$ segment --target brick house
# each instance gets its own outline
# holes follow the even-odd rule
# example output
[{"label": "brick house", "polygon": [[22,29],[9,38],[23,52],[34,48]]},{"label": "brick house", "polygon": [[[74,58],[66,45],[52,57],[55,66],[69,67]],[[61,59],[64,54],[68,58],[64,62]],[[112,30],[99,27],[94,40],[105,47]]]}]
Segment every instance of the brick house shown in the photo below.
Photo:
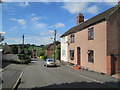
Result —
[{"label": "brick house", "polygon": [[[57,40],[54,46],[54,43],[49,44],[47,48],[46,49],[46,56],[47,58],[51,58],[51,57],[55,51],[55,46],[58,47],[56,46],[60,46],[60,42],[58,41]],[[56,53],[57,53],[57,52],[56,51]]]},{"label": "brick house", "polygon": [[33,49],[32,52],[32,56],[30,57],[34,58],[37,58],[37,50]]},{"label": "brick house", "polygon": [[68,62],[73,64],[82,66],[82,67],[86,68],[99,72],[110,74],[110,75],[120,73],[120,34],[120,4],[118,4],[113,7],[91,18],[86,21],[84,21],[84,16],[81,14],[80,13],[77,17],[77,25],[74,27],[70,29],[61,36],[61,38],[65,37],[66,35],[68,38]]},{"label": "brick house", "polygon": [[54,48],[55,48],[53,43],[49,45],[46,50],[46,54],[47,58],[51,58],[51,56],[54,52]]}]

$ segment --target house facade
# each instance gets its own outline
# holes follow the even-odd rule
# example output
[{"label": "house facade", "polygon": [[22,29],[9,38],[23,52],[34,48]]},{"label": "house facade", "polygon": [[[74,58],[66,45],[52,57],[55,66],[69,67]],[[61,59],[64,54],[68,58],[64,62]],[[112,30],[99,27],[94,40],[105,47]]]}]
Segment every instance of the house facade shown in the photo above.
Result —
[{"label": "house facade", "polygon": [[60,43],[61,42],[57,41],[54,43],[49,44],[47,48],[46,49],[46,58],[53,58],[54,56],[53,56],[55,52],[55,56],[55,57],[60,60],[60,47],[59,49],[60,45]]},{"label": "house facade", "polygon": [[46,50],[46,56],[47,58],[51,58],[51,57],[55,51],[55,48],[53,43],[49,45]]},{"label": "house facade", "polygon": [[67,36],[68,38],[68,62],[73,64],[83,66],[81,67],[86,68],[99,72],[106,73],[111,75],[112,74],[120,73],[120,34],[120,4],[117,5],[93,17],[86,21],[84,21],[84,16],[81,14],[80,13],[77,17],[77,25],[66,32],[61,36],[61,38]]},{"label": "house facade", "polygon": [[64,37],[62,37],[61,40],[61,61],[69,62],[68,61],[68,37],[66,36]]}]

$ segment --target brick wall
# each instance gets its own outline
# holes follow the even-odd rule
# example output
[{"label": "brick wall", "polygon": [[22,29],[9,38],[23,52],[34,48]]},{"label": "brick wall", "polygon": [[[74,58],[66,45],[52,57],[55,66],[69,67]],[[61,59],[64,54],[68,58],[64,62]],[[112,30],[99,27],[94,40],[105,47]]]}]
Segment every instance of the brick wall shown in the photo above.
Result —
[{"label": "brick wall", "polygon": [[50,58],[51,56],[54,52],[54,50],[46,50],[46,54],[47,58]]}]

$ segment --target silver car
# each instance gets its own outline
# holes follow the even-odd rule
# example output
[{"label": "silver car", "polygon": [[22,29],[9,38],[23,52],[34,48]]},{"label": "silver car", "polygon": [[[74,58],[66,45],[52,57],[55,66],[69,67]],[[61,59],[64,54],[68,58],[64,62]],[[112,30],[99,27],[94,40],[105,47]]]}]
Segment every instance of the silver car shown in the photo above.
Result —
[{"label": "silver car", "polygon": [[56,66],[56,62],[52,59],[46,59],[45,64],[45,66],[48,66],[46,67],[51,66]]}]

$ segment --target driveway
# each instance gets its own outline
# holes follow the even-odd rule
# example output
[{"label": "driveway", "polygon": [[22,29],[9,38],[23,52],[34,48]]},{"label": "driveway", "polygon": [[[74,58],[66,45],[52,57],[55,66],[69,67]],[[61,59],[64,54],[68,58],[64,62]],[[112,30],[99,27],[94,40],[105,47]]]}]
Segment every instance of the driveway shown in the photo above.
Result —
[{"label": "driveway", "polygon": [[24,73],[21,80],[21,84],[17,87],[20,88],[33,89],[33,90],[37,88],[118,88],[118,79],[112,77],[107,75],[103,75],[93,72],[86,71],[82,70],[74,70],[66,66],[56,67],[46,67],[44,66],[44,62],[41,60],[33,62],[24,70]]}]

